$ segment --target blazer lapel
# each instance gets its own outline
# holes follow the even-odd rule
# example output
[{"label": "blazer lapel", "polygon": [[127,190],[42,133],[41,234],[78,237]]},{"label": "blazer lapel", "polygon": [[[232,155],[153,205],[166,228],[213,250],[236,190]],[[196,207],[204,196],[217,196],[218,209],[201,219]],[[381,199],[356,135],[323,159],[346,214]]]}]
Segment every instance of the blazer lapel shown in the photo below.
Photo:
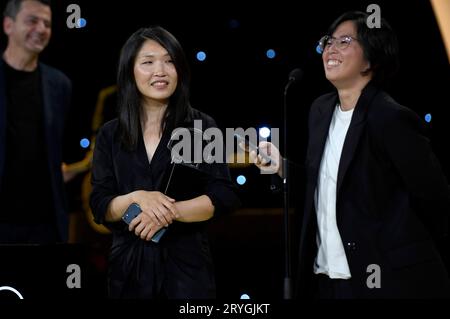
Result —
[{"label": "blazer lapel", "polygon": [[314,222],[315,218],[313,217],[314,211],[314,195],[317,184],[318,177],[318,173],[326,140],[328,135],[329,127],[337,100],[337,95],[335,92],[319,104],[311,107],[310,112],[308,148],[306,159],[307,178],[307,182],[305,202],[305,209],[303,217],[302,227],[300,233],[301,234],[300,245],[302,247],[307,239],[311,229],[315,229],[312,225],[311,221]]},{"label": "blazer lapel", "polygon": [[0,57],[0,178],[3,174],[4,160],[5,156],[6,126],[6,93],[5,86],[6,86],[3,61]]},{"label": "blazer lapel", "polygon": [[356,105],[348,131],[346,135],[343,147],[339,164],[337,183],[336,193],[338,196],[344,178],[348,168],[353,158],[359,141],[365,126],[364,125],[369,107],[379,90],[369,83],[363,90],[359,99]]},{"label": "blazer lapel", "polygon": [[46,133],[50,133],[49,128],[51,126],[53,119],[52,99],[52,95],[54,91],[53,88],[53,84],[46,68],[45,65],[39,64],[41,75],[42,90],[43,104],[45,124]]},{"label": "blazer lapel", "polygon": [[311,136],[308,151],[307,161],[309,166],[313,168],[313,172],[312,177],[316,184],[317,180],[317,176],[321,161],[325,144],[328,134],[330,124],[337,99],[337,95],[335,95],[330,99],[329,99],[324,103],[318,106],[318,113],[314,120],[310,123],[311,127]]},{"label": "blazer lapel", "polygon": [[309,126],[309,140],[307,157],[306,162],[306,167],[308,172],[307,177],[307,192],[305,200],[305,211],[302,229],[302,234],[307,234],[306,230],[310,224],[311,216],[314,211],[314,193],[317,185],[318,173],[323,152],[328,133],[333,112],[337,99],[337,94],[332,94],[331,96],[316,107],[311,108],[311,114]]}]

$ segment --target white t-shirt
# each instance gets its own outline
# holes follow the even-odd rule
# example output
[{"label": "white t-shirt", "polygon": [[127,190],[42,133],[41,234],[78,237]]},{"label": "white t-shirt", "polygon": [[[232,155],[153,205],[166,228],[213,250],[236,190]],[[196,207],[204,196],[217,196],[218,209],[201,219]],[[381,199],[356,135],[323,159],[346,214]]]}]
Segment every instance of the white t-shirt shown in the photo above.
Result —
[{"label": "white t-shirt", "polygon": [[317,216],[318,231],[317,236],[318,253],[314,265],[314,273],[319,274],[325,274],[332,278],[347,279],[351,278],[351,275],[342,241],[337,227],[336,218],[336,193],[338,169],[343,146],[353,113],[353,109],[348,111],[342,111],[339,103],[335,109],[331,122],[319,170],[318,182],[315,194],[315,205]]}]

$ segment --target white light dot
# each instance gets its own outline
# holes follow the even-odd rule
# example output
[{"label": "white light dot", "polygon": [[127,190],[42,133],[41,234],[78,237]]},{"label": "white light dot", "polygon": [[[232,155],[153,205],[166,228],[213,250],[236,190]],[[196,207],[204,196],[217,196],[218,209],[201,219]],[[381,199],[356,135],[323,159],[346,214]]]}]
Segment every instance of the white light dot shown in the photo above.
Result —
[{"label": "white light dot", "polygon": [[271,134],[271,130],[267,127],[261,127],[259,130],[259,135],[263,138],[267,139]]},{"label": "white light dot", "polygon": [[244,185],[246,182],[246,177],[242,175],[239,175],[236,179],[237,183],[240,185]]}]

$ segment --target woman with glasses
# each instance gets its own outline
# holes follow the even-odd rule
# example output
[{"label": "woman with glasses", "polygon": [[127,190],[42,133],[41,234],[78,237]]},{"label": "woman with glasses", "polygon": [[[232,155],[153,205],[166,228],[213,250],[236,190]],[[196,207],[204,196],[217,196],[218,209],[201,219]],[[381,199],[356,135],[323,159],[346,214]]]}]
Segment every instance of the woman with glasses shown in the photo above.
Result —
[{"label": "woman with glasses", "polygon": [[[436,248],[436,242],[446,234],[450,209],[450,194],[447,181],[424,133],[424,123],[413,111],[399,104],[381,88],[397,69],[398,48],[397,39],[388,23],[382,19],[381,28],[369,28],[366,23],[368,14],[360,12],[348,12],[339,17],[331,26],[327,35],[319,41],[318,50],[321,54],[326,78],[333,84],[335,90],[316,99],[310,108],[307,153],[302,177],[295,179],[306,183],[299,247],[298,294],[305,297],[315,295],[320,298],[418,298],[449,297],[449,278],[443,262]],[[266,171],[283,175],[282,158],[277,148],[269,143],[260,143],[261,151],[269,153],[273,161],[269,162],[253,152],[251,156],[257,166]]]},{"label": "woman with glasses", "polygon": [[[111,298],[159,298],[182,299],[215,298],[215,283],[212,261],[205,226],[212,217],[234,209],[239,204],[225,161],[221,163],[205,163],[203,171],[181,165],[173,166],[171,151],[168,147],[172,133],[177,128],[192,128],[195,121],[199,121],[205,130],[216,125],[212,118],[192,108],[189,102],[189,75],[188,62],[179,43],[172,34],[160,27],[141,28],[129,37],[121,52],[117,77],[119,117],[103,125],[97,134],[92,167],[92,190],[90,202],[95,221],[111,229],[113,236],[109,262],[108,293]],[[163,235],[155,237],[161,229],[167,229]]]}]

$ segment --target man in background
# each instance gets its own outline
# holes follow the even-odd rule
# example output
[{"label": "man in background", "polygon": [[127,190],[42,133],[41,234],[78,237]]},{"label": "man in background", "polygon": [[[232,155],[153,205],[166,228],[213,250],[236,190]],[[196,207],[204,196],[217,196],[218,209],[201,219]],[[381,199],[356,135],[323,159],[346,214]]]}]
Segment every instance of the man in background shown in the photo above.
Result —
[{"label": "man in background", "polygon": [[0,243],[31,243],[44,244],[68,241],[68,224],[62,167],[62,148],[64,125],[64,119],[69,107],[71,96],[71,82],[63,73],[56,69],[39,62],[39,55],[47,46],[51,37],[52,14],[49,0],[9,0],[4,10],[3,29],[8,39],[7,47],[0,60]]}]

